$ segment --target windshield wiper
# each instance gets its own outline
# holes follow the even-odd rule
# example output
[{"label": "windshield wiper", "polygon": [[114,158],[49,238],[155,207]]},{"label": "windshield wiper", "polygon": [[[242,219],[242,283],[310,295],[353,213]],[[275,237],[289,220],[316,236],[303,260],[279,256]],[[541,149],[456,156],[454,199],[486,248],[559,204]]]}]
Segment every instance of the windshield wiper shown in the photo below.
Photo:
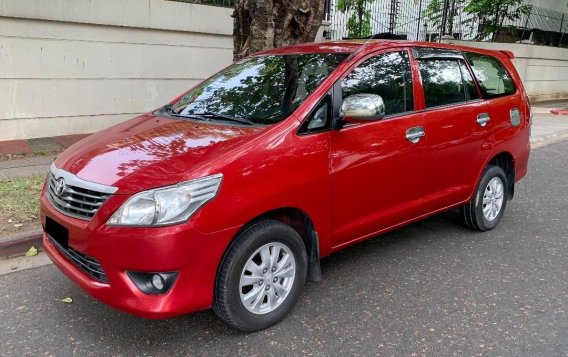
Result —
[{"label": "windshield wiper", "polygon": [[248,119],[244,118],[239,118],[229,115],[219,113],[209,112],[204,112],[200,113],[195,113],[191,115],[193,115],[200,116],[208,118],[213,118],[237,122],[242,124],[251,125],[256,125],[256,123]]},{"label": "windshield wiper", "polygon": [[172,104],[168,104],[155,111],[160,114],[165,114],[171,117],[185,118],[196,119],[206,121],[213,119],[219,119],[236,122],[243,124],[250,125],[256,125],[256,123],[250,120],[243,118],[239,118],[229,115],[211,112],[194,113],[183,115],[174,111]]},{"label": "windshield wiper", "polygon": [[185,118],[196,119],[206,121],[208,121],[211,120],[206,117],[196,114],[183,115],[178,113],[173,110],[173,106],[171,104],[167,104],[161,108],[156,111],[157,114],[165,114],[170,117]]}]

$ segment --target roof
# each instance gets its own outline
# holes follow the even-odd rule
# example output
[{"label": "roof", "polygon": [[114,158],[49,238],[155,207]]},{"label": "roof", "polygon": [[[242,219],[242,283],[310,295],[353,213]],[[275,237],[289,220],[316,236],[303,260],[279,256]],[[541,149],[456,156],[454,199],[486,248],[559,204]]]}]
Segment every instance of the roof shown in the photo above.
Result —
[{"label": "roof", "polygon": [[512,53],[507,53],[504,51],[495,51],[466,46],[433,42],[398,40],[390,40],[376,39],[368,40],[363,39],[359,40],[328,41],[315,43],[306,43],[272,49],[256,53],[253,55],[279,55],[288,54],[311,53],[343,53],[347,54],[355,52],[366,44],[368,48],[364,51],[365,53],[376,50],[395,47],[424,47],[456,50],[461,51],[468,51],[495,55],[496,53],[505,54],[510,58],[513,58]]}]

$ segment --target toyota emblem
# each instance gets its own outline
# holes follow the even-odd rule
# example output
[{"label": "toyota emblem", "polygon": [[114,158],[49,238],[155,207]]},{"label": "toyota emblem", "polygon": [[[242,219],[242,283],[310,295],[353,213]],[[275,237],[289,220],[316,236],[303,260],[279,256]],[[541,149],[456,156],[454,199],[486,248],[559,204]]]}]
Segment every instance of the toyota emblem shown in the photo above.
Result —
[{"label": "toyota emblem", "polygon": [[56,180],[55,185],[55,194],[59,197],[61,197],[64,193],[66,189],[66,187],[65,180],[62,178],[60,178]]}]

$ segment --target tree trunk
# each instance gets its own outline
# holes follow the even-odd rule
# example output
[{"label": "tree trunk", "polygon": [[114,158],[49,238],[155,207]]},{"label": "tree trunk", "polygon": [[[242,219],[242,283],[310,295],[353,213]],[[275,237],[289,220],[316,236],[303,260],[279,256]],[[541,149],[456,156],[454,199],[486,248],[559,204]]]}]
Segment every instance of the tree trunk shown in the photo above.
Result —
[{"label": "tree trunk", "polygon": [[324,14],[324,0],[238,0],[233,14],[234,20],[234,44],[233,59],[237,60],[250,54],[263,50],[313,41],[322,22]]}]

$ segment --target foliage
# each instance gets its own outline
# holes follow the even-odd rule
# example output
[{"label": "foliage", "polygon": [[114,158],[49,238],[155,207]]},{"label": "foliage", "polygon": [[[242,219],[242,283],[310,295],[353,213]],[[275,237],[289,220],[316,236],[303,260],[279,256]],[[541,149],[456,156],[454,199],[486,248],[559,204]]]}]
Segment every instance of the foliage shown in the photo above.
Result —
[{"label": "foliage", "polygon": [[464,11],[470,14],[475,14],[478,18],[481,25],[476,39],[485,39],[488,35],[493,34],[493,40],[495,40],[500,28],[502,28],[505,21],[512,21],[517,20],[523,15],[528,15],[533,7],[524,3],[524,0],[470,0],[468,4],[465,6]]},{"label": "foliage", "polygon": [[[442,24],[444,6],[445,0],[432,0],[428,5],[423,14],[430,21],[433,28],[441,28]],[[448,24],[452,22],[454,17],[456,16],[460,5],[466,2],[466,0],[455,0],[455,5],[448,8],[447,11],[446,30],[450,30]],[[474,1],[476,0],[469,0]]]},{"label": "foliage", "polygon": [[352,10],[352,13],[347,22],[348,37],[355,38],[363,38],[371,35],[371,11],[366,6],[374,1],[372,0],[338,0],[337,5],[337,9],[341,12],[346,13]]},{"label": "foliage", "polygon": [[[494,40],[505,22],[517,20],[522,16],[530,13],[532,6],[524,3],[524,0],[454,0],[454,7],[451,6],[452,1],[448,1],[449,9],[446,9],[447,13],[447,24],[451,23],[457,14],[457,9],[462,6],[466,13],[474,15],[480,24],[477,33],[476,39],[479,40],[485,39],[492,34]],[[442,24],[442,20],[444,13],[444,0],[432,0],[425,10],[424,15],[432,23],[433,27],[441,28]],[[467,19],[461,22],[465,25],[472,25],[473,19]],[[450,26],[446,25],[446,29],[441,29],[445,34]]]}]

